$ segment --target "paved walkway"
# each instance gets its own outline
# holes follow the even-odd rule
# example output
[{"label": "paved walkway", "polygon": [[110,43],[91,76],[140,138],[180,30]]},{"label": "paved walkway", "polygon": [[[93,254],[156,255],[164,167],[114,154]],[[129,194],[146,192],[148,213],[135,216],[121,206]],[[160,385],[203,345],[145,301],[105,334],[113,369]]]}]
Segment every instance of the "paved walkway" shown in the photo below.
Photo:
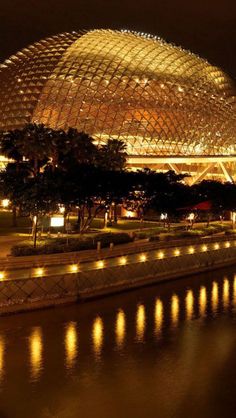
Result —
[{"label": "paved walkway", "polygon": [[17,244],[24,240],[25,238],[20,236],[10,235],[8,236],[0,236],[0,257],[5,257],[8,255],[10,255],[11,249],[12,246]]}]

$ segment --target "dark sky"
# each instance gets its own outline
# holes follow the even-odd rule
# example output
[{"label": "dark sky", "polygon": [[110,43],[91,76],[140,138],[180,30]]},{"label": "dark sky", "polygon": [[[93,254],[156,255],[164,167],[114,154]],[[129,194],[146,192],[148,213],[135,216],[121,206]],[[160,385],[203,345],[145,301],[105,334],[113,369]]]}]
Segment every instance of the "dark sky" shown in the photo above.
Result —
[{"label": "dark sky", "polygon": [[236,80],[236,0],[0,0],[0,57],[1,61],[8,56],[27,45],[44,37],[64,31],[97,28],[123,28],[147,32],[158,35],[165,39],[199,54],[213,64],[220,66]]}]

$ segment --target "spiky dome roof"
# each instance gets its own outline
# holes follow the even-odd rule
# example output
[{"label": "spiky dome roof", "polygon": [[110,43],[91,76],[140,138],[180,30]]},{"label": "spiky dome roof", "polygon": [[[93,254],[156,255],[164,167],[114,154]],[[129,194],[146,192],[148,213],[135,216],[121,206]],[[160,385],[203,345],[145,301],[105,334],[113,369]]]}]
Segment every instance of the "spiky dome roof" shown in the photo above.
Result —
[{"label": "spiky dome roof", "polygon": [[236,118],[235,113],[235,87],[233,82],[224,72],[195,55],[189,52],[150,35],[128,31],[95,30],[87,32],[64,33],[35,43],[12,56],[0,66],[0,129],[7,130],[21,127],[30,122],[42,123],[56,129],[65,129],[73,127],[90,134],[99,142],[103,142],[110,137],[126,141],[128,153],[134,155],[235,155]]}]

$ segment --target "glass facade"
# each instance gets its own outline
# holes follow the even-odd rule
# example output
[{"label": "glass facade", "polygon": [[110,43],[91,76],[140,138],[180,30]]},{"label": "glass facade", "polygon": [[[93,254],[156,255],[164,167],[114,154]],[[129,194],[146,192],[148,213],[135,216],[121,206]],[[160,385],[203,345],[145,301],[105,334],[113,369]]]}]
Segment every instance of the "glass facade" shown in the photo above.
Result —
[{"label": "glass facade", "polygon": [[0,66],[0,130],[19,128],[30,122],[42,123],[55,129],[66,129],[72,127],[90,134],[101,144],[109,138],[117,138],[125,141],[129,156],[228,156],[236,155],[236,111],[235,86],[229,77],[222,71],[195,55],[151,35],[126,31],[95,30],[82,33],[66,33],[43,40],[34,44],[12,56]]}]

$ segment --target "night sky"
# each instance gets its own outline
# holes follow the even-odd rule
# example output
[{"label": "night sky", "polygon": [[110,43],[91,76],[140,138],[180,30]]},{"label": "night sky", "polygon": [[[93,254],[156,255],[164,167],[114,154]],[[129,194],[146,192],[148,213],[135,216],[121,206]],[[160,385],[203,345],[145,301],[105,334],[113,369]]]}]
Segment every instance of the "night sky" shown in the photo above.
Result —
[{"label": "night sky", "polygon": [[152,33],[183,47],[189,49],[207,59],[213,64],[220,66],[236,80],[236,0],[184,0],[180,1],[174,0],[0,0],[0,57],[1,61],[11,54],[37,40],[60,32],[84,29],[103,28],[129,29]]}]

